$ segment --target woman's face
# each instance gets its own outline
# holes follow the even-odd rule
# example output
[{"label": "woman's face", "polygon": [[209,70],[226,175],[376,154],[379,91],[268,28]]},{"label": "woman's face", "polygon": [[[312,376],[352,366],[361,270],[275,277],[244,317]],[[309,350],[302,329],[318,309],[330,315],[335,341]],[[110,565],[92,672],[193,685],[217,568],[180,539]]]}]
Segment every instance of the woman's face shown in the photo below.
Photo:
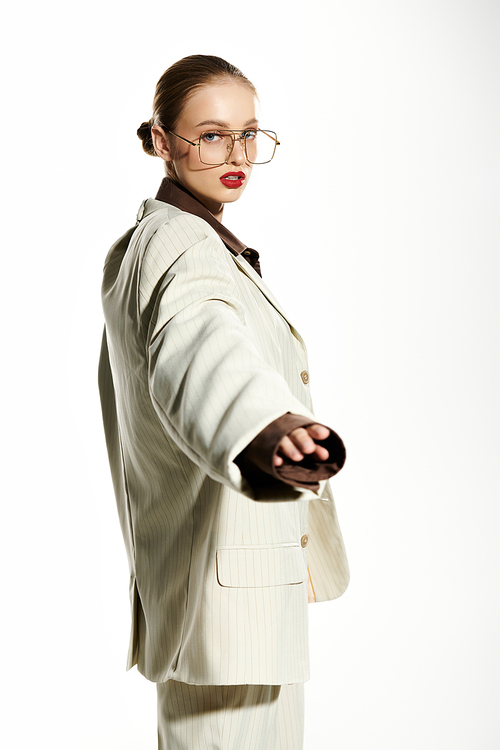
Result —
[{"label": "woman's face", "polygon": [[[221,216],[224,203],[236,201],[242,194],[250,177],[252,166],[246,162],[244,150],[240,141],[236,141],[232,152],[227,163],[220,166],[209,166],[200,162],[198,155],[198,148],[188,144],[172,135],[168,135],[169,140],[164,153],[157,150],[162,158],[173,163],[179,182],[195,196],[214,216]],[[252,127],[258,127],[257,114],[257,98],[248,86],[231,81],[226,83],[219,83],[204,86],[189,99],[175,129],[177,134],[188,140],[197,142],[201,134],[216,129],[242,130]],[[238,175],[240,179],[232,180],[224,177],[228,175]],[[155,137],[155,147],[159,140]]]}]

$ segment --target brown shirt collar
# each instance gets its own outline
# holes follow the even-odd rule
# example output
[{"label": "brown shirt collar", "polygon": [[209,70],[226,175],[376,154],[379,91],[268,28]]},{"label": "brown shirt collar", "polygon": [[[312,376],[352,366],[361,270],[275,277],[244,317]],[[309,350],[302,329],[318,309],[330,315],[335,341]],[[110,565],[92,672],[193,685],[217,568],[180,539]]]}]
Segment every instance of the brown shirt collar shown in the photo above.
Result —
[{"label": "brown shirt collar", "polygon": [[235,255],[242,255],[261,276],[259,258],[259,253],[253,249],[246,246],[239,240],[225,227],[190,193],[182,186],[168,178],[164,178],[156,196],[156,200],[165,202],[181,210],[199,217],[206,221],[217,233],[228,249]]}]

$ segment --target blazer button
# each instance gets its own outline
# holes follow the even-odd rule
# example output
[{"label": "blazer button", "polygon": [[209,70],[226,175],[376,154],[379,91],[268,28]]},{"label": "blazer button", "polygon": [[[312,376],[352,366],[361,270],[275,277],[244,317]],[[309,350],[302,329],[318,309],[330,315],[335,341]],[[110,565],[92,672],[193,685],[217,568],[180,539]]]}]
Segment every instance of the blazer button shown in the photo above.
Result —
[{"label": "blazer button", "polygon": [[308,534],[304,534],[301,538],[300,542],[302,548],[305,548],[308,544],[309,539]]},{"label": "blazer button", "polygon": [[307,370],[305,370],[301,372],[300,376],[304,384],[307,385],[309,382],[310,378],[309,374]]}]

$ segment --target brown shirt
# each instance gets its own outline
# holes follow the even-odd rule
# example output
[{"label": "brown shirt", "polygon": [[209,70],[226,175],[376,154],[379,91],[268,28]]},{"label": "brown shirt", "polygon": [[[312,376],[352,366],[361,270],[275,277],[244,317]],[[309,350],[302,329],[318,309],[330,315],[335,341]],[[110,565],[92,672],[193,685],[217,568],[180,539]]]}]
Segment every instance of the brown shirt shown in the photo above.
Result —
[{"label": "brown shirt", "polygon": [[[256,436],[244,450],[236,457],[235,462],[249,483],[255,488],[264,486],[268,487],[275,483],[307,488],[315,491],[319,489],[319,481],[333,476],[343,467],[345,460],[345,448],[339,436],[331,430],[327,440],[317,442],[329,451],[329,460],[321,462],[307,456],[300,462],[293,462],[285,457],[282,466],[274,467],[273,460],[281,439],[298,427],[305,427],[314,423],[308,418],[288,413],[275,420]],[[183,187],[169,178],[164,178],[155,199],[163,201],[184,211],[202,218],[215,230],[229,251],[236,255],[242,255],[261,276],[261,272],[258,252],[247,247],[226,228],[190,193]]]}]

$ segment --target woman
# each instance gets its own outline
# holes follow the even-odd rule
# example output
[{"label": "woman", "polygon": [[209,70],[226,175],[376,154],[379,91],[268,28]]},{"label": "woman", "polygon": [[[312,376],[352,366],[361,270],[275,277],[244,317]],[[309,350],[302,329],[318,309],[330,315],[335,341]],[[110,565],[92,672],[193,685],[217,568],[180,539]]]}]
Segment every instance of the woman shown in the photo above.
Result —
[{"label": "woman", "polygon": [[220,223],[224,205],[240,198],[256,165],[272,160],[277,144],[275,133],[258,129],[256,89],[238,69],[217,57],[194,55],[175,63],[157,83],[153,117],[138,129],[145,151],[164,160],[167,174],[156,197],[143,202],[135,225],[110,250],[104,268],[103,301],[106,324],[100,367],[100,389],[111,470],[131,572],[132,629],[128,668],[136,664],[145,677],[158,683],[159,748],[301,749],[303,730],[303,682],[308,679],[307,600],[335,599],[347,587],[348,573],[343,544],[327,479],[342,467],[345,455],[341,439],[326,426],[317,424],[311,410],[305,349],[301,338],[261,280],[258,253],[246,247]]}]

